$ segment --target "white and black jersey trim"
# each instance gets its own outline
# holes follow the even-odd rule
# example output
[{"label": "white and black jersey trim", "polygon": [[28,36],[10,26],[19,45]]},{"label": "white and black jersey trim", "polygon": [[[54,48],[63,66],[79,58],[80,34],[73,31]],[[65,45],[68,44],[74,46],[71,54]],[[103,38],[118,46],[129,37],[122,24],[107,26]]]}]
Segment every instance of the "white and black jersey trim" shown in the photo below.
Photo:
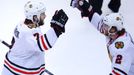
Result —
[{"label": "white and black jersey trim", "polygon": [[11,70],[4,64],[4,67],[8,69],[11,73],[15,75],[20,75],[16,73]]},{"label": "white and black jersey trim", "polygon": [[98,24],[97,31],[98,29],[101,33],[102,31],[103,20],[101,20]]},{"label": "white and black jersey trim", "polygon": [[102,24],[102,20],[98,22],[97,30],[100,30]]},{"label": "white and black jersey trim", "polygon": [[47,38],[47,35],[46,34],[44,35],[47,43],[49,47],[49,48],[53,48],[52,47],[49,42]]},{"label": "white and black jersey trim", "polygon": [[124,75],[129,75],[127,73],[122,70],[118,68],[114,67],[114,70],[119,72],[119,74]]},{"label": "white and black jersey trim", "polygon": [[134,42],[131,35],[129,34],[128,34],[133,45],[134,45]]},{"label": "white and black jersey trim", "polygon": [[28,68],[18,65],[14,63],[9,60],[7,55],[6,54],[6,58],[4,62],[4,67],[8,69],[9,71],[15,75],[41,75],[45,70],[45,64],[42,64],[41,66],[34,68]]}]

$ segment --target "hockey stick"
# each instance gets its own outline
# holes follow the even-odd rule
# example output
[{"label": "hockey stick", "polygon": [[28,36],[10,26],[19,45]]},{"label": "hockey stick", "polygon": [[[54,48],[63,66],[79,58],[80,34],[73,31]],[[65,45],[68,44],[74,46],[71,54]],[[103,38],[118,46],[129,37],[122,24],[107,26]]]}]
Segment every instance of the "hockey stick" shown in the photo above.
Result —
[{"label": "hockey stick", "polygon": [[[0,42],[9,48],[10,48],[10,45],[6,42],[5,41],[0,39]],[[46,69],[45,68],[45,72],[50,75],[55,75],[53,73]]]},{"label": "hockey stick", "polygon": [[10,48],[10,45],[6,42],[0,39],[0,42],[9,48]]}]

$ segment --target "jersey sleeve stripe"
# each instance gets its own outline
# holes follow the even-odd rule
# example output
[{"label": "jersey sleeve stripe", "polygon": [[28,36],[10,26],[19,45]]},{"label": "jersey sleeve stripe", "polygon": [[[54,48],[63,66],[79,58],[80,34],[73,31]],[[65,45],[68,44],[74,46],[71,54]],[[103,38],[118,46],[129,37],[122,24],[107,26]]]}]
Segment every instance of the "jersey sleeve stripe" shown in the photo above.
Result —
[{"label": "jersey sleeve stripe", "polygon": [[39,36],[37,36],[37,43],[40,50],[43,51],[43,49],[41,47],[39,39]]},{"label": "jersey sleeve stripe", "polygon": [[50,49],[48,48],[52,48],[52,46],[50,44],[46,34],[42,35],[37,38],[37,43],[41,51],[44,51]]},{"label": "jersey sleeve stripe", "polygon": [[50,48],[52,48],[52,47],[49,42],[47,38],[47,35],[46,34],[44,35],[47,43]]},{"label": "jersey sleeve stripe", "polygon": [[45,37],[41,36],[41,43],[44,49],[47,50],[48,50],[48,49],[45,43],[44,38]]},{"label": "jersey sleeve stripe", "polygon": [[37,37],[37,43],[41,51],[44,51],[49,49],[52,48],[52,47],[55,43],[58,37],[57,37],[55,32],[53,28],[50,29],[50,30],[46,32],[46,34],[41,35]]},{"label": "jersey sleeve stripe", "polygon": [[125,75],[127,75],[127,73],[122,70],[118,68],[114,67],[114,70],[116,70]]}]

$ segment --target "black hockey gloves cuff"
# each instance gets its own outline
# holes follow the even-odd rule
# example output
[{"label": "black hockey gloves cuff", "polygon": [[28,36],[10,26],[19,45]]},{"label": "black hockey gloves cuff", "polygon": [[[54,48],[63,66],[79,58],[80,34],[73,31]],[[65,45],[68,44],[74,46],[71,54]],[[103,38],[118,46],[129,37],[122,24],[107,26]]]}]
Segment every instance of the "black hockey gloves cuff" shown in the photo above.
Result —
[{"label": "black hockey gloves cuff", "polygon": [[65,31],[65,25],[68,20],[68,17],[65,12],[61,9],[62,10],[57,11],[59,10],[56,10],[54,15],[51,20],[50,25],[51,23],[51,27],[53,27],[58,37],[61,33],[64,33]]}]

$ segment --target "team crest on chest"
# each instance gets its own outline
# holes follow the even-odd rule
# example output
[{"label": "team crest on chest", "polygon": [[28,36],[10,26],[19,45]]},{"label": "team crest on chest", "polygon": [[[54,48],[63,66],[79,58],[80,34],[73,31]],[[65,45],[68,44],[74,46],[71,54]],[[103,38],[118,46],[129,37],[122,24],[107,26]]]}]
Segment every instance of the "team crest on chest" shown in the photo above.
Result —
[{"label": "team crest on chest", "polygon": [[115,45],[116,48],[118,49],[122,49],[124,46],[124,44],[121,40],[120,42],[116,42]]}]

